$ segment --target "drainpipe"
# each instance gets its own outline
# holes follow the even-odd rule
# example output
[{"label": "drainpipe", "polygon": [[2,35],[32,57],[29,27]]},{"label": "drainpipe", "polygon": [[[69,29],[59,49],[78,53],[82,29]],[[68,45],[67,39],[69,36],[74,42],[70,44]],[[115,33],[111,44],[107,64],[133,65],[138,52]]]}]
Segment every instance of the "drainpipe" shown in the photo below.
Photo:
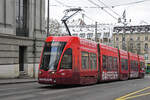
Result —
[{"label": "drainpipe", "polygon": [[35,66],[36,56],[36,0],[34,0],[34,26],[33,39],[33,56],[34,54],[33,61],[33,78],[35,78],[35,71],[36,73],[35,69],[36,65]]}]

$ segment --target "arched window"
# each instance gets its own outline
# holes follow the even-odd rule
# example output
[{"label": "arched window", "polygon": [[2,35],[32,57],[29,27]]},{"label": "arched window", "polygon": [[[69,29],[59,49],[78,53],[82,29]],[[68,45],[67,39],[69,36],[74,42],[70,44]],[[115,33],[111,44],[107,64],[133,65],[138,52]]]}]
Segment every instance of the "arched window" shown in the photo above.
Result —
[{"label": "arched window", "polygon": [[133,49],[133,43],[130,43],[130,48]]},{"label": "arched window", "polygon": [[145,43],[145,49],[148,49],[148,43]]}]

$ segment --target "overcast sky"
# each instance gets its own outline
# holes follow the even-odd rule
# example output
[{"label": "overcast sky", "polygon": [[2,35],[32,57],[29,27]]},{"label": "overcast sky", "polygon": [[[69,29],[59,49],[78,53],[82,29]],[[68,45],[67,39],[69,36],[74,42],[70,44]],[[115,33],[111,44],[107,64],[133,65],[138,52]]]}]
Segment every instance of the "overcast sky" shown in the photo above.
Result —
[{"label": "overcast sky", "polygon": [[[85,11],[80,13],[74,17],[72,18],[81,18],[82,13],[83,13],[88,17],[85,17],[86,24],[87,23],[96,23],[93,21],[96,21],[100,23],[117,23],[117,21],[115,18],[118,18],[121,17],[125,9],[126,11],[126,16],[127,20],[131,19],[131,23],[129,25],[149,24],[150,24],[150,0],[50,0],[50,18],[56,19],[60,21],[61,19],[64,15],[63,11],[71,7],[80,7]],[[106,11],[113,15],[113,17],[106,13]],[[103,9],[96,7],[108,7]],[[46,17],[47,15],[47,7],[46,8]],[[97,5],[95,5],[91,3],[95,3]],[[47,5],[47,1],[46,4]],[[113,5],[113,9],[112,7]]]}]

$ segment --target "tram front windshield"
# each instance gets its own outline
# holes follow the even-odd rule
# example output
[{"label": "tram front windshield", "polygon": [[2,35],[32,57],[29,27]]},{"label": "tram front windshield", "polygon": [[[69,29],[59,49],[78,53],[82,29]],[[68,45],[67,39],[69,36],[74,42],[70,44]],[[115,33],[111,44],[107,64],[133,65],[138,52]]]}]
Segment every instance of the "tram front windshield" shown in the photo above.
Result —
[{"label": "tram front windshield", "polygon": [[56,70],[57,68],[60,57],[65,46],[66,42],[59,42],[54,41],[50,42],[46,42],[44,48],[42,56],[42,61],[40,67],[40,69],[42,69],[46,71],[49,70]]}]

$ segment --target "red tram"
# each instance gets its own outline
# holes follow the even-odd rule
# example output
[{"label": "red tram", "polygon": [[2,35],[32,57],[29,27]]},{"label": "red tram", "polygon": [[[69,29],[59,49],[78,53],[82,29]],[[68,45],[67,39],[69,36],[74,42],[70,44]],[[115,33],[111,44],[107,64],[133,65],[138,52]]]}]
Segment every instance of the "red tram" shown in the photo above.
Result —
[{"label": "red tram", "polygon": [[62,85],[73,84],[79,84],[83,85],[88,84],[92,84],[103,81],[118,80],[125,80],[129,78],[133,78],[144,77],[145,72],[144,67],[144,60],[142,56],[134,55],[136,54],[128,53],[127,51],[119,50],[116,48],[110,47],[102,44],[98,44],[95,42],[84,39],[80,39],[79,37],[68,36],[64,36],[62,37],[49,37],[46,39],[44,47],[41,56],[41,60],[39,65],[38,82],[42,84]]},{"label": "red tram", "polygon": [[139,66],[138,62],[139,64],[138,55],[136,54],[134,54],[130,52],[128,53],[129,55],[129,71],[130,75],[129,73],[129,78],[138,78],[139,76],[139,67],[138,64]]},{"label": "red tram", "polygon": [[138,58],[139,62],[139,78],[143,78],[145,74],[145,65],[143,56],[138,56],[139,60]]},{"label": "red tram", "polygon": [[119,61],[118,50],[119,49],[115,48],[101,44],[99,44],[100,48],[99,50],[100,52],[100,66],[99,66],[101,70],[101,81],[116,80],[119,78]]},{"label": "red tram", "polygon": [[128,52],[123,50],[119,50],[119,66],[120,64],[119,69],[120,69],[119,72],[120,80],[127,80],[129,77],[129,63],[128,56]]}]

